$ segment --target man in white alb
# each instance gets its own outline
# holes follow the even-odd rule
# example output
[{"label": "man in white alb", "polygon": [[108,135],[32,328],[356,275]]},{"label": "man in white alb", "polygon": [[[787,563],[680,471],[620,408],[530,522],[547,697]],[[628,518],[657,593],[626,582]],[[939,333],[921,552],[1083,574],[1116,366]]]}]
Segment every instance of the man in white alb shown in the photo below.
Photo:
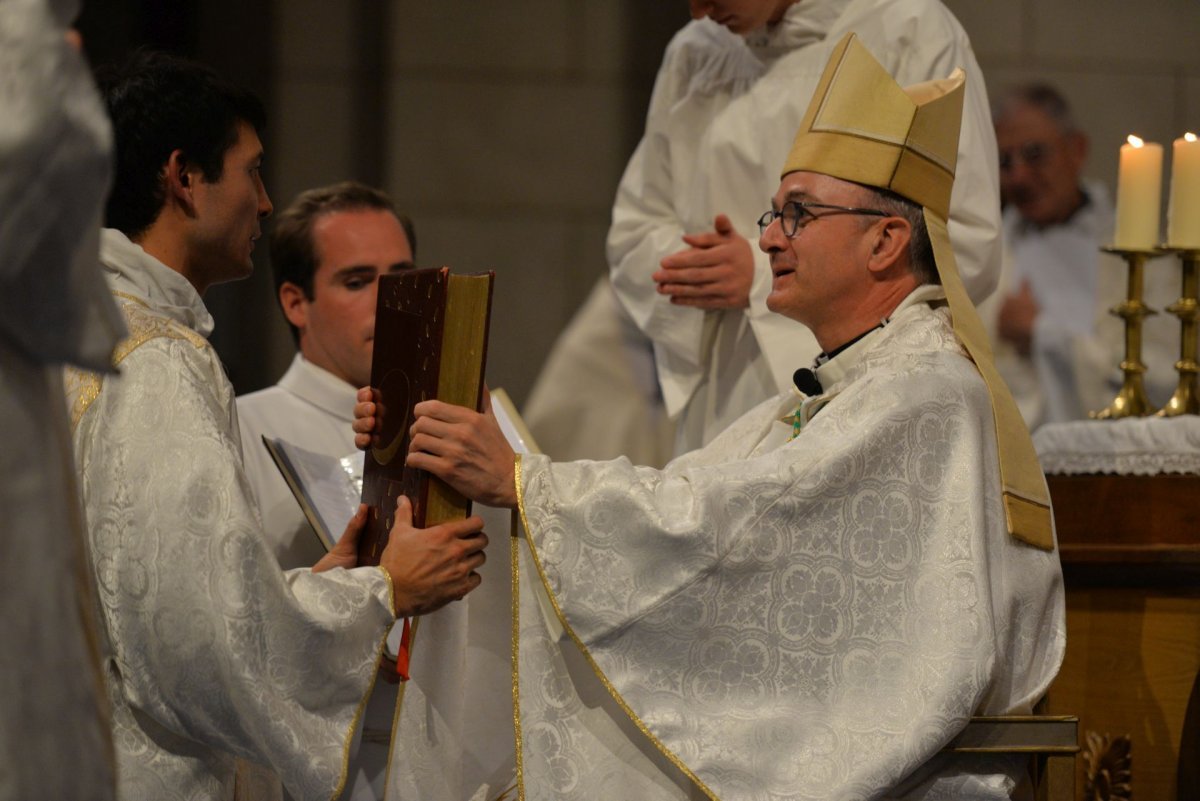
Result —
[{"label": "man in white alb", "polygon": [[116,788],[108,705],[100,675],[100,633],[63,393],[62,364],[110,371],[112,353],[125,331],[97,264],[100,218],[111,175],[111,129],[71,24],[80,3],[39,0],[0,0],[0,235],[0,491],[3,531],[0,541],[0,725],[0,799],[48,798],[111,801]]},{"label": "man in white alb", "polygon": [[384,193],[353,181],[305,191],[275,218],[270,236],[270,261],[279,303],[299,348],[288,370],[275,386],[237,398],[247,476],[258,502],[269,544],[285,569],[313,565],[325,552],[260,439],[263,435],[284,440],[312,452],[335,457],[353,456],[361,476],[361,455],[354,449],[351,423],[356,389],[369,383],[378,277],[386,273],[414,267],[415,239],[411,222],[397,211]]},{"label": "man in white alb", "polygon": [[[362,454],[355,449],[351,427],[355,387],[369,384],[378,280],[385,273],[413,268],[417,240],[411,222],[379,191],[351,181],[303,192],[275,221],[270,237],[270,258],[280,305],[297,338],[299,353],[277,386],[237,399],[248,478],[258,500],[270,546],[285,568],[312,565],[323,550],[261,441],[264,433],[323,456],[340,458],[361,476]],[[502,615],[511,604],[503,555],[480,571],[487,577],[482,592],[420,621],[410,667],[411,681],[399,686],[394,662],[386,659],[363,714],[361,731],[351,755],[347,801],[416,796],[432,800],[468,797],[484,785],[494,786],[489,799],[511,783],[512,745],[505,726],[512,716],[508,685],[508,639]],[[477,507],[490,529],[507,530],[509,516]],[[400,647],[399,625],[388,640],[389,657]],[[397,697],[404,699],[404,712],[397,718]],[[438,719],[437,726],[420,720],[425,717]]]},{"label": "man in white alb", "polygon": [[117,753],[118,798],[124,801],[228,801],[233,795],[235,758],[272,768],[296,801],[316,801],[339,796],[345,786],[350,739],[374,681],[385,636],[397,616],[430,612],[476,588],[486,540],[478,518],[419,531],[401,510],[379,567],[356,568],[355,544],[366,515],[359,509],[335,550],[312,567],[283,572],[268,549],[243,469],[233,391],[206,336],[214,325],[201,296],[213,284],[245,277],[252,269],[251,252],[272,207],[261,179],[263,109],[258,100],[191,61],[142,52],[101,80],[116,141],[116,176],[106,210],[99,258],[130,333],[112,358],[119,375],[68,372],[67,394],[103,624],[109,647],[103,665]]}]

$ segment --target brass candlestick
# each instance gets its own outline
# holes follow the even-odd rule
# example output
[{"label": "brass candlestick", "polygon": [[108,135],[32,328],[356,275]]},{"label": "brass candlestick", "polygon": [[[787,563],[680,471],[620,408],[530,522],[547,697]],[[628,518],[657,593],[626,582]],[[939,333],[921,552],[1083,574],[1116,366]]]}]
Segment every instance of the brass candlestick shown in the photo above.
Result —
[{"label": "brass candlestick", "polygon": [[1175,248],[1182,262],[1182,287],[1180,299],[1166,309],[1180,320],[1181,328],[1180,360],[1174,364],[1179,375],[1178,385],[1172,397],[1157,415],[1165,417],[1200,413],[1200,396],[1197,391],[1197,374],[1200,370],[1197,363],[1198,290],[1200,286],[1200,249]]},{"label": "brass candlestick", "polygon": [[1109,311],[1124,320],[1125,330],[1125,355],[1120,367],[1124,375],[1122,388],[1112,402],[1104,410],[1088,413],[1092,419],[1116,419],[1147,416],[1156,413],[1146,394],[1144,383],[1145,364],[1141,361],[1142,325],[1144,318],[1157,313],[1143,302],[1144,268],[1146,260],[1160,254],[1157,249],[1124,249],[1106,246],[1102,251],[1120,255],[1128,264],[1127,298]]}]

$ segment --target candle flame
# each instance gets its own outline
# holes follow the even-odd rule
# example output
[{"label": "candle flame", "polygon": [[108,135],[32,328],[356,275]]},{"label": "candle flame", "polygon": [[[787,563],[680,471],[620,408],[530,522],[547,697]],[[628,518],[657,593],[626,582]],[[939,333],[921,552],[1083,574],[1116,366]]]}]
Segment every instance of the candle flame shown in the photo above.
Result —
[{"label": "candle flame", "polygon": [[1195,142],[1198,138],[1196,134],[1189,132],[1184,134],[1185,141],[1191,142]]},{"label": "candle flame", "polygon": [[1144,141],[1140,138],[1132,134],[1127,137],[1127,141],[1131,146],[1136,148],[1140,148],[1144,146]]}]

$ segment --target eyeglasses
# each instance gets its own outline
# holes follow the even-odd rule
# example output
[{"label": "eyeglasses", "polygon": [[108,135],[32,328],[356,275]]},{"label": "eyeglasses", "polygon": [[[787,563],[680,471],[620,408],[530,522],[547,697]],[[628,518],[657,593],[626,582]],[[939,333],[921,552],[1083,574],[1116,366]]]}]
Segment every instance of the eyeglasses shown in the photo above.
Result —
[{"label": "eyeglasses", "polygon": [[1045,164],[1049,159],[1053,148],[1051,144],[1043,142],[1032,142],[1010,149],[1003,150],[999,154],[999,168],[1001,172],[1007,172],[1012,170],[1020,163],[1024,163],[1029,169],[1037,169]]},{"label": "eyeglasses", "polygon": [[[766,230],[776,219],[780,219],[783,233],[787,238],[794,238],[800,230],[816,219],[823,217],[845,214],[885,217],[893,216],[881,210],[840,206],[811,202],[787,201],[779,211],[771,210],[764,213],[758,221],[760,235],[765,235]],[[810,209],[825,209],[830,211],[823,214],[816,214]]]}]

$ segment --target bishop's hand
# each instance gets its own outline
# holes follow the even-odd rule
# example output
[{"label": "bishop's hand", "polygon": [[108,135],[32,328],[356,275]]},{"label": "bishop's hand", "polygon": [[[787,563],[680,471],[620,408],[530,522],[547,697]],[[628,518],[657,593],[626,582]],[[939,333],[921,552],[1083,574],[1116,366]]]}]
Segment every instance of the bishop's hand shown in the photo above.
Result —
[{"label": "bishop's hand", "polygon": [[514,453],[504,436],[491,409],[490,397],[485,391],[485,408],[483,413],[438,401],[427,401],[417,404],[414,409],[415,422],[410,429],[410,447],[406,465],[431,472],[468,498],[494,507],[516,508],[517,500],[514,479]]}]

